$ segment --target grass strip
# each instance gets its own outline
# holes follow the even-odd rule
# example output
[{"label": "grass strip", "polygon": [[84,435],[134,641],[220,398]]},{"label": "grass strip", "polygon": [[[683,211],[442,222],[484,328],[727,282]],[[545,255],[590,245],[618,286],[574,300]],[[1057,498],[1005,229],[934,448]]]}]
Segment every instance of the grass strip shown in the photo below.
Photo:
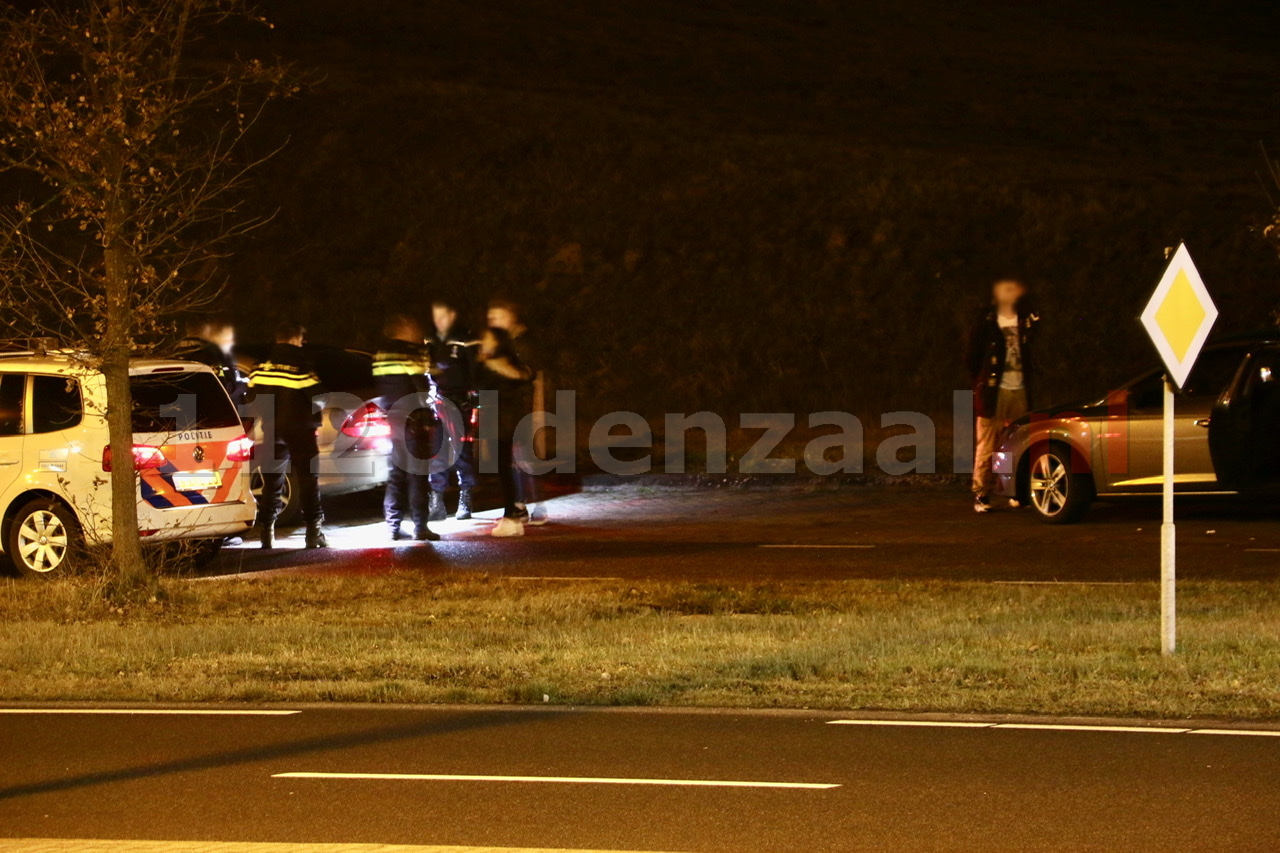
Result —
[{"label": "grass strip", "polygon": [[0,700],[327,701],[714,706],[1280,719],[1280,583],[1186,583],[1180,587],[1181,654],[1167,660],[1157,653],[1157,586],[1029,586],[907,581],[743,584],[506,581],[490,577],[454,579],[404,574],[361,578],[281,578],[193,583],[167,581],[160,599],[132,609],[113,609],[88,582],[12,583],[0,588]]}]

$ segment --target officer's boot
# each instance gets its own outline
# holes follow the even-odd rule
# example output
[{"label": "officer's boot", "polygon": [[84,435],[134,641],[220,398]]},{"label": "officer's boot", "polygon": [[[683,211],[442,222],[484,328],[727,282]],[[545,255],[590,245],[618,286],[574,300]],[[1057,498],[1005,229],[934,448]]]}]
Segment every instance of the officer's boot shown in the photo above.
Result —
[{"label": "officer's boot", "polygon": [[443,493],[432,490],[429,496],[428,521],[433,522],[437,522],[444,521],[447,517],[447,510],[445,505]]},{"label": "officer's boot", "polygon": [[416,525],[414,538],[418,541],[439,541],[441,537],[431,529],[428,523],[424,521]]},{"label": "officer's boot", "polygon": [[260,543],[263,549],[274,549],[274,527],[275,523],[273,514],[266,512],[260,507],[255,525],[257,527]]},{"label": "officer's boot", "polygon": [[323,532],[321,519],[308,522],[305,540],[305,547],[308,549],[322,549],[328,547],[327,540]]},{"label": "officer's boot", "polygon": [[471,494],[471,490],[466,488],[460,489],[457,511],[455,516],[456,520],[467,520],[472,517]]}]

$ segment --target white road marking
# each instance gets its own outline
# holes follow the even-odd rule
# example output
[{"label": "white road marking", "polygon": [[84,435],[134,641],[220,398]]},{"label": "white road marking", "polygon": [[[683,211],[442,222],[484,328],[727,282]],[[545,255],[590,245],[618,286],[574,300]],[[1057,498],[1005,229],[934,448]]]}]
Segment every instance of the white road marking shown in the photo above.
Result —
[{"label": "white road marking", "polygon": [[815,549],[819,550],[828,549],[873,549],[877,546],[870,544],[763,544],[758,546],[759,548],[770,549]]},{"label": "white road marking", "polygon": [[300,710],[245,710],[223,709],[137,709],[121,708],[117,709],[105,708],[0,708],[0,714],[43,715],[178,715],[201,716],[286,716],[300,714]]},{"label": "white road marking", "polygon": [[1191,730],[1184,728],[1132,726],[1100,725],[1042,724],[996,723],[992,728],[1008,729],[1064,731],[1123,732],[1143,733],[1184,734]]},{"label": "white road marking", "polygon": [[0,851],[7,853],[147,853],[611,853],[611,851],[532,848],[419,845],[388,845],[376,843],[300,843],[183,841],[146,841],[90,839],[0,839]]},{"label": "white road marking", "polygon": [[829,725],[902,727],[957,728],[1100,732],[1216,735],[1268,737],[1280,737],[1280,731],[1252,729],[1200,729],[1160,726],[1144,726],[1030,723],[1002,723],[969,721],[887,720],[875,719],[843,719],[828,721]]},{"label": "white road marking", "polygon": [[827,723],[833,725],[879,726],[896,727],[926,727],[949,728],[990,728],[995,724],[982,722],[956,721],[889,720],[872,719],[860,720],[848,719],[850,720],[834,720]]},{"label": "white road marking", "polygon": [[359,780],[436,781],[517,783],[545,783],[652,786],[744,788],[792,789],[803,790],[826,790],[838,788],[840,784],[749,781],[640,778],[478,775],[332,772],[287,772],[274,774],[272,778]]}]

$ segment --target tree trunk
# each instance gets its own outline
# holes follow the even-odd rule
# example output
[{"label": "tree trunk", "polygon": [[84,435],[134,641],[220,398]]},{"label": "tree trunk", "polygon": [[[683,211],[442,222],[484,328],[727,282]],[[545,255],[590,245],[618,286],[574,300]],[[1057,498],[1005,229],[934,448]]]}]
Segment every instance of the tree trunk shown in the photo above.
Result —
[{"label": "tree trunk", "polygon": [[129,376],[129,366],[131,355],[132,302],[129,281],[129,264],[126,251],[118,245],[109,245],[104,254],[106,304],[102,370],[106,381],[108,426],[112,460],[111,487],[112,522],[112,566],[118,592],[123,595],[140,595],[154,591],[155,578],[143,559],[138,522],[138,481],[133,462],[132,397]]}]

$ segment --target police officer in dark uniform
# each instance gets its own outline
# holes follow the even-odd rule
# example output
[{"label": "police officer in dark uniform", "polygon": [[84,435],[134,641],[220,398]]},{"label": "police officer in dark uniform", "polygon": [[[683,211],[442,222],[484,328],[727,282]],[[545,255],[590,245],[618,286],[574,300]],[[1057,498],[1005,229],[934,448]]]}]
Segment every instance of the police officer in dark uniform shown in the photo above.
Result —
[{"label": "police officer in dark uniform", "polygon": [[473,412],[476,387],[476,351],[478,344],[469,333],[458,326],[458,313],[451,303],[437,299],[432,305],[433,334],[430,340],[431,359],[436,371],[435,379],[438,393],[439,430],[433,446],[435,461],[430,476],[430,521],[443,521],[447,516],[444,493],[455,475],[460,489],[456,519],[465,520],[472,517],[472,491],[477,485],[474,457],[474,446],[468,434]]},{"label": "police officer in dark uniform", "polygon": [[239,372],[232,353],[235,342],[235,331],[233,325],[223,320],[207,317],[191,318],[186,327],[186,336],[176,344],[173,354],[175,358],[202,363],[213,369],[234,403],[238,405],[244,402],[246,385]]},{"label": "police officer in dark uniform", "polygon": [[260,500],[258,524],[263,548],[274,548],[274,524],[280,508],[279,499],[287,467],[292,466],[306,529],[306,547],[311,550],[328,546],[322,528],[323,519],[316,462],[319,453],[316,440],[317,418],[314,398],[324,391],[304,349],[305,329],[297,322],[285,321],[277,327],[275,344],[266,359],[258,364],[250,374],[248,385],[248,402],[254,406],[262,427],[263,440],[257,454],[262,463],[263,492]]},{"label": "police officer in dark uniform", "polygon": [[372,366],[377,391],[391,427],[391,455],[384,501],[384,517],[393,541],[403,538],[401,526],[407,509],[415,525],[414,538],[419,541],[437,541],[441,537],[428,527],[430,485],[428,481],[431,453],[431,438],[435,420],[432,404],[434,393],[429,352],[425,344],[421,324],[409,316],[397,314],[390,317],[384,326],[384,336]]}]

